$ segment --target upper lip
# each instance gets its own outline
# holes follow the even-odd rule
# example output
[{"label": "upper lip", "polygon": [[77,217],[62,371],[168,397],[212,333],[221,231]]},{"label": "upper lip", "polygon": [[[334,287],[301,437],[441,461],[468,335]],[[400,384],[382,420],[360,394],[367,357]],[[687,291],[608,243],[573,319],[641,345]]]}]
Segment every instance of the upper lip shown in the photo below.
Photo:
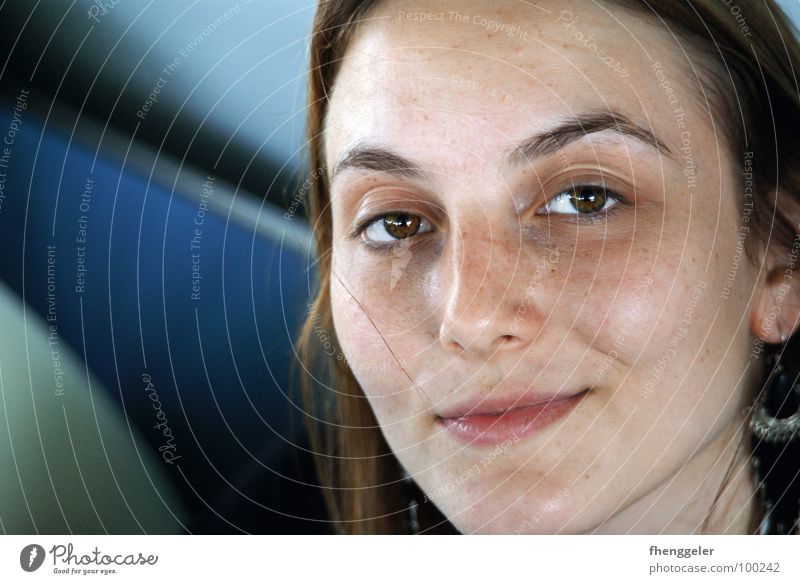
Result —
[{"label": "upper lip", "polygon": [[534,390],[529,390],[522,392],[505,395],[485,396],[463,401],[448,407],[437,413],[438,418],[451,419],[483,415],[494,415],[499,416],[508,411],[519,408],[544,405],[550,402],[573,397],[584,393],[592,389],[587,387],[576,391],[547,392]]}]

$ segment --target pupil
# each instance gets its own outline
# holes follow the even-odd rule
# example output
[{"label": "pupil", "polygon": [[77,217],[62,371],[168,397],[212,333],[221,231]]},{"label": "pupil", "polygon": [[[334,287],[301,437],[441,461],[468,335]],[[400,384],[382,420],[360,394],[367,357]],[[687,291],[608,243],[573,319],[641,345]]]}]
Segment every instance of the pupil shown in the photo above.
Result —
[{"label": "pupil", "polygon": [[581,213],[592,213],[602,209],[606,201],[606,195],[603,189],[596,187],[587,187],[573,192],[572,202],[574,207]]},{"label": "pupil", "polygon": [[406,238],[412,236],[418,231],[420,224],[420,217],[408,214],[387,214],[383,220],[384,226],[387,232],[393,237],[400,239]]}]

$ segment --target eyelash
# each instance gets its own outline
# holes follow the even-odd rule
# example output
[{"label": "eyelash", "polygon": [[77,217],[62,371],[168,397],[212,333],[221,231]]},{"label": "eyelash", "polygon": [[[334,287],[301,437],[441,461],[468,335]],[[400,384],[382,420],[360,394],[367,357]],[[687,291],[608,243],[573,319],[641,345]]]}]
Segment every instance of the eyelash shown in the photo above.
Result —
[{"label": "eyelash", "polygon": [[[391,243],[382,243],[376,242],[366,239],[363,235],[368,228],[377,221],[382,220],[386,217],[393,214],[403,214],[416,215],[407,211],[391,210],[366,217],[357,223],[350,234],[350,238],[355,239],[361,238],[365,247],[377,252],[385,251],[389,251],[401,243],[404,239],[398,239]],[[412,239],[415,237],[411,235],[408,239]]]},{"label": "eyelash", "polygon": [[[576,184],[566,189],[559,190],[557,194],[549,199],[542,208],[549,205],[559,197],[570,190],[586,188],[594,188],[603,189],[608,197],[614,201],[613,205],[607,209],[587,214],[576,213],[572,214],[568,213],[536,212],[537,215],[544,216],[558,215],[564,217],[564,220],[578,224],[585,224],[592,225],[605,222],[623,209],[629,203],[624,197],[602,185],[588,184]],[[391,243],[379,243],[368,240],[363,237],[365,231],[374,223],[392,214],[412,214],[407,211],[395,210],[391,210],[366,217],[358,222],[354,227],[350,235],[352,239],[361,238],[365,246],[375,251],[389,251],[404,240],[398,239]]]},{"label": "eyelash", "polygon": [[[599,184],[583,183],[576,183],[567,188],[559,190],[557,194],[549,199],[546,203],[536,214],[542,216],[558,215],[564,218],[563,220],[579,224],[590,224],[604,223],[623,209],[628,203],[627,199],[618,193]],[[609,208],[600,210],[592,213],[560,213],[541,211],[543,209],[552,204],[561,196],[568,193],[569,191],[586,189],[591,188],[602,190],[605,194],[613,203]]]}]

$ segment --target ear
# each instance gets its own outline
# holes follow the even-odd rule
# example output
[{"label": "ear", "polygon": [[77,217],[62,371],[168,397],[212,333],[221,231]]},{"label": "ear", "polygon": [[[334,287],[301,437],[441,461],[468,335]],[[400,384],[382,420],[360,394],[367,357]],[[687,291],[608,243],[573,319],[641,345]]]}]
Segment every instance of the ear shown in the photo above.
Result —
[{"label": "ear", "polygon": [[758,284],[751,315],[751,328],[754,335],[771,344],[783,343],[796,332],[800,318],[800,256],[800,239],[796,238],[790,253],[783,256],[785,264],[773,267]]}]

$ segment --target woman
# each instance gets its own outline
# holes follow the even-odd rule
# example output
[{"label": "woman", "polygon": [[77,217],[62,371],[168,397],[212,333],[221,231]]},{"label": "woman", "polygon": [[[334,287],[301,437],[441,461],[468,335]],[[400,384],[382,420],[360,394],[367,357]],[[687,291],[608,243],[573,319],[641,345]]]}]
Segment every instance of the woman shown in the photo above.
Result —
[{"label": "woman", "polygon": [[800,248],[798,94],[794,72],[800,52],[793,30],[774,2],[668,1],[419,2],[339,0],[319,3],[311,47],[309,131],[311,165],[317,177],[310,196],[310,215],[317,237],[321,285],[304,330],[301,351],[316,383],[307,384],[306,396],[320,474],[337,527],[345,533],[785,533],[796,532],[798,481],[796,354],[787,343],[800,319],[800,291],[794,273]]}]

